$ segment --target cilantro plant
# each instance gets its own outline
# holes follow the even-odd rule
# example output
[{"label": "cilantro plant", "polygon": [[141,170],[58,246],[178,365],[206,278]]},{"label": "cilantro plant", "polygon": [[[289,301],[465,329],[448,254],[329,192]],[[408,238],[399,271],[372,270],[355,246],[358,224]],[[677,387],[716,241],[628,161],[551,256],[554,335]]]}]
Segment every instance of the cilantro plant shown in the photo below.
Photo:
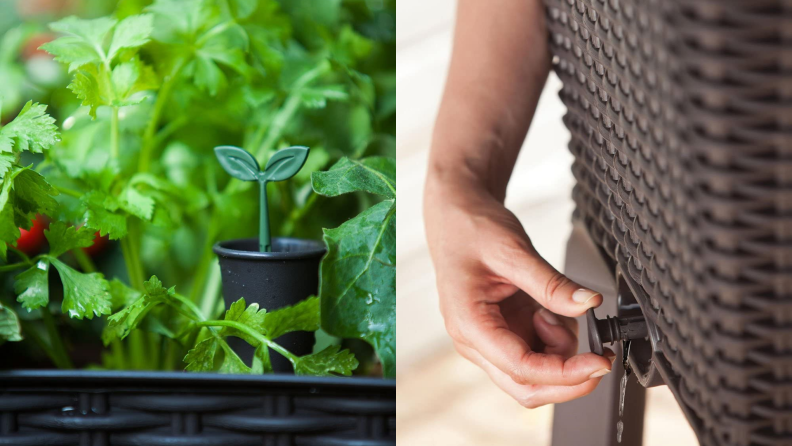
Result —
[{"label": "cilantro plant", "polygon": [[[370,267],[346,265],[339,247],[348,216],[381,208],[391,197],[371,207],[370,188],[346,186],[312,186],[310,172],[321,170],[346,156],[351,164],[394,155],[395,111],[395,2],[322,2],[258,0],[157,0],[121,3],[114,15],[90,19],[67,17],[49,25],[58,38],[41,46],[62,65],[68,85],[51,93],[50,117],[45,106],[31,101],[20,110],[0,110],[6,124],[0,128],[0,273],[11,287],[0,289],[0,341],[33,342],[58,367],[71,367],[74,337],[100,339],[107,347],[93,365],[115,369],[173,369],[266,372],[269,349],[290,358],[298,373],[347,374],[357,365],[352,355],[336,346],[300,359],[272,341],[287,330],[317,330],[319,318],[330,333],[369,340],[392,372],[393,322],[377,304],[356,314],[327,310],[332,300],[356,302],[357,286],[375,279],[387,283],[387,255],[371,257]],[[230,143],[248,152],[256,166],[274,164],[278,150],[298,144],[312,147],[311,157],[291,181],[275,183],[270,191],[269,223],[283,235],[318,239],[322,227],[340,227],[324,236],[336,260],[323,265],[321,299],[269,312],[239,300],[225,312],[220,297],[220,274],[211,246],[219,240],[253,235],[257,229],[259,191],[239,179],[228,179],[216,162],[212,147]],[[28,255],[15,247],[20,228],[29,229],[38,214],[49,217],[48,251]],[[242,337],[257,349],[256,363],[244,366],[224,341],[229,336]],[[115,241],[101,262],[83,253],[98,233]],[[372,287],[372,297],[387,303],[387,287]],[[325,277],[334,261],[344,273],[333,279]],[[11,46],[2,48],[4,64],[15,50]],[[360,234],[367,246],[372,243],[368,229]],[[339,328],[354,324],[358,331]]]}]

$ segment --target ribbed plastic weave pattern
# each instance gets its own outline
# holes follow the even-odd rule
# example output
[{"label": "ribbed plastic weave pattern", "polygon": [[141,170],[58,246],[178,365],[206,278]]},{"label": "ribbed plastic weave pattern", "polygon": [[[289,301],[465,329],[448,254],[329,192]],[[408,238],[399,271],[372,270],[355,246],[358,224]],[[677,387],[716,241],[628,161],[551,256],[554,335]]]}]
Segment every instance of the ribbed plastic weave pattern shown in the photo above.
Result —
[{"label": "ribbed plastic weave pattern", "polygon": [[564,120],[572,135],[569,146],[575,157],[573,171],[578,183],[574,191],[578,214],[600,246],[640,288],[646,315],[660,329],[662,352],[654,360],[704,445],[792,445],[792,1],[774,0],[545,0],[554,68],[564,85],[559,95],[569,110]]},{"label": "ribbed plastic weave pattern", "polygon": [[395,385],[392,381],[350,378],[319,379],[288,376],[239,376],[174,373],[18,372],[14,375],[0,374],[0,446],[72,445],[77,446],[262,446],[322,445],[377,446],[395,445]]}]

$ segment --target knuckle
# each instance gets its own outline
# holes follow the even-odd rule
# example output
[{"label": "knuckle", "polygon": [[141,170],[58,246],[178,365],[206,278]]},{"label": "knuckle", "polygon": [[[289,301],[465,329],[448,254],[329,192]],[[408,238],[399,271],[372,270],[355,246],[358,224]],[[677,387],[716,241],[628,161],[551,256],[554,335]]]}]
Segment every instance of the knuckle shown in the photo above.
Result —
[{"label": "knuckle", "polygon": [[545,287],[544,294],[546,301],[551,301],[554,297],[559,289],[560,289],[572,282],[564,275],[559,272],[555,272],[547,283]]},{"label": "knuckle", "polygon": [[532,374],[532,370],[525,365],[528,358],[534,353],[530,351],[524,354],[520,361],[517,361],[510,369],[508,374],[515,383],[522,385],[528,385],[533,384]]}]

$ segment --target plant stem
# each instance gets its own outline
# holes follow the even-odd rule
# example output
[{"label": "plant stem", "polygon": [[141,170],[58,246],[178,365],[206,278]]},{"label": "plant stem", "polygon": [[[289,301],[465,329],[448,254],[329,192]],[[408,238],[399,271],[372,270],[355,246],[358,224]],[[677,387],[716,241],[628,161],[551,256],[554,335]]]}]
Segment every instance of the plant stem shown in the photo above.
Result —
[{"label": "plant stem", "polygon": [[17,263],[0,266],[0,272],[6,272],[11,271],[28,266],[31,263],[25,262],[17,262]]},{"label": "plant stem", "polygon": [[111,142],[110,140],[112,158],[117,159],[119,156],[120,151],[119,148],[119,107],[112,107],[111,126]]},{"label": "plant stem", "polygon": [[268,211],[267,188],[267,180],[259,181],[260,189],[260,222],[259,236],[260,240],[259,247],[260,252],[270,252],[271,250],[270,229]]},{"label": "plant stem", "polygon": [[196,302],[201,291],[203,289],[204,279],[214,257],[212,250],[219,228],[218,214],[214,213],[210,218],[210,222],[200,260],[194,276],[196,278],[194,279],[190,293],[190,300]]},{"label": "plant stem", "polygon": [[83,194],[75,190],[71,189],[61,186],[53,186],[61,193],[78,199],[82,198]]},{"label": "plant stem", "polygon": [[67,353],[59,333],[58,332],[56,324],[48,308],[46,306],[41,309],[41,311],[44,323],[46,327],[53,355],[53,359],[55,362],[57,367],[63,369],[73,369],[74,367]]},{"label": "plant stem", "polygon": [[138,162],[138,172],[146,172],[149,170],[152,153],[156,145],[160,142],[155,136],[159,121],[169,98],[173,87],[184,64],[184,60],[178,60],[175,64],[169,76],[162,85],[159,91],[148,123],[143,136],[143,140],[140,154]]},{"label": "plant stem", "polygon": [[198,322],[196,325],[205,327],[220,326],[230,327],[245,333],[249,335],[265,345],[288,359],[294,366],[299,359],[297,356],[285,349],[278,344],[249,327],[238,322],[232,321],[210,320]]},{"label": "plant stem", "polygon": [[20,321],[22,326],[22,330],[24,334],[26,339],[28,338],[32,339],[34,343],[40,347],[50,359],[56,367],[60,368],[58,365],[58,360],[53,350],[48,343],[43,340],[42,338],[34,328],[31,322],[25,321]]},{"label": "plant stem", "polygon": [[80,248],[76,248],[71,250],[72,254],[84,272],[90,273],[92,272],[96,272],[96,268],[93,262],[87,254]]}]

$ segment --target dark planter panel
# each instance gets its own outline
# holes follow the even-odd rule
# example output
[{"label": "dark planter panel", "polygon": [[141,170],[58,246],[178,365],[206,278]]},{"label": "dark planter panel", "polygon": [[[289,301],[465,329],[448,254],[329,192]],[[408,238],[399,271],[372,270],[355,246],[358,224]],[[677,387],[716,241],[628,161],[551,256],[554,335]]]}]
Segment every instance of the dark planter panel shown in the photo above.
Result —
[{"label": "dark planter panel", "polygon": [[43,445],[113,446],[122,445],[168,446],[303,445],[341,445],[378,446],[395,445],[395,381],[369,378],[323,378],[286,375],[233,375],[148,372],[38,371],[0,372],[0,446]]}]

